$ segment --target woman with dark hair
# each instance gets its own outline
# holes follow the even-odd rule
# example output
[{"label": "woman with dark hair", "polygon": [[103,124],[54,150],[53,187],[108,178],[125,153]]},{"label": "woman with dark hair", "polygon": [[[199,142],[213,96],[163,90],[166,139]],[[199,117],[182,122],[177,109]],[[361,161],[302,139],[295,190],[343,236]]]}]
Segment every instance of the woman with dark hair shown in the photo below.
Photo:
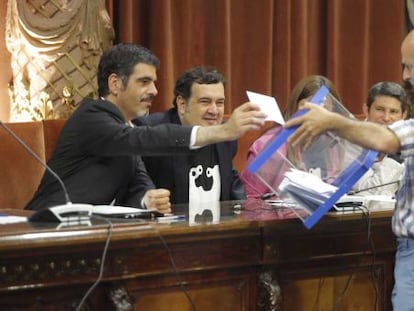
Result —
[{"label": "woman with dark hair", "polygon": [[[241,174],[241,179],[245,188],[247,198],[258,198],[267,193],[272,193],[273,189],[277,188],[284,177],[284,172],[291,167],[296,167],[303,168],[303,163],[298,154],[299,150],[290,148],[285,144],[278,149],[278,153],[267,161],[274,161],[265,167],[272,167],[272,171],[260,172],[260,174],[266,181],[266,183],[247,169],[249,165],[264,148],[283,128],[278,124],[268,130],[253,143],[250,148],[247,155],[247,163],[246,167]],[[283,113],[284,120],[288,120],[298,110],[305,101],[310,99],[319,89],[323,84],[328,88],[330,93],[336,100],[340,101],[336,88],[330,80],[323,76],[317,75],[312,75],[303,79],[296,84],[292,91],[286,107]],[[303,162],[306,162],[304,158]]]}]

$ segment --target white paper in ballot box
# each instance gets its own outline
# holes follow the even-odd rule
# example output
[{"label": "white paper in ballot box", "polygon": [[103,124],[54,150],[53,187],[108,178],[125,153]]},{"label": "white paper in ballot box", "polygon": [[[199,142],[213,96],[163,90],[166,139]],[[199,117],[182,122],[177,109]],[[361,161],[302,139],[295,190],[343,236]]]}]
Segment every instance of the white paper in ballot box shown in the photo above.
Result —
[{"label": "white paper in ballot box", "polygon": [[[321,135],[315,139],[309,147],[297,146],[293,147],[287,143],[287,138],[295,131],[297,127],[282,129],[269,141],[265,147],[249,165],[247,169],[254,174],[274,193],[281,199],[287,202],[289,206],[303,222],[307,228],[311,228],[329,211],[339,198],[346,194],[365,172],[371,167],[377,156],[377,152],[359,147],[329,132]],[[316,104],[324,105],[328,109],[348,117],[353,118],[352,114],[333,97],[325,86],[322,86],[310,101]],[[303,109],[295,113],[292,118],[307,112]]]}]

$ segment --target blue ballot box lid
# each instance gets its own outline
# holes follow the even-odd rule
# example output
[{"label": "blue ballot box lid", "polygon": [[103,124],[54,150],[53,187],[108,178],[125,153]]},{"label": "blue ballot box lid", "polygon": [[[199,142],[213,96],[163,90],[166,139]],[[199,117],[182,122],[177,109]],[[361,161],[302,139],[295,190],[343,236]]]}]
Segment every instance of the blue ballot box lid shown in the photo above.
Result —
[{"label": "blue ballot box lid", "polygon": [[[267,143],[265,147],[249,165],[247,169],[254,174],[273,192],[281,199],[288,202],[287,206],[293,210],[303,222],[306,227],[310,229],[323,217],[342,196],[350,191],[352,187],[374,163],[378,152],[362,148],[339,137],[330,132],[320,135],[307,149],[289,146],[287,142],[288,137],[296,131],[297,127],[282,129]],[[320,105],[345,116],[353,118],[352,114],[336,99],[330,94],[327,86],[322,86],[310,100],[310,102]],[[292,118],[305,114],[308,110],[302,109],[295,113]],[[308,176],[306,174],[316,175],[314,177]]]}]

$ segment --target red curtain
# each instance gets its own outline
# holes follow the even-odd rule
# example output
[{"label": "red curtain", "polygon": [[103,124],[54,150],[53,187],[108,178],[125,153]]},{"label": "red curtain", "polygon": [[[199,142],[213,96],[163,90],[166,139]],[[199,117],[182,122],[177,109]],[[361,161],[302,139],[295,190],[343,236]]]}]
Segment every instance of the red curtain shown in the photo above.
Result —
[{"label": "red curtain", "polygon": [[336,84],[344,104],[352,113],[359,114],[369,87],[374,83],[381,80],[401,81],[400,58],[400,44],[404,36],[404,1],[373,0],[201,0],[106,0],[112,18],[116,34],[116,42],[134,42],[150,48],[161,59],[161,67],[158,73],[158,84],[159,94],[153,105],[152,111],[161,111],[170,107],[175,79],[181,72],[193,66],[202,65],[214,66],[226,76],[228,83],[226,94],[227,98],[226,114],[247,99],[245,91],[250,90],[274,96],[283,108],[291,89],[297,81],[310,74],[324,74]]}]

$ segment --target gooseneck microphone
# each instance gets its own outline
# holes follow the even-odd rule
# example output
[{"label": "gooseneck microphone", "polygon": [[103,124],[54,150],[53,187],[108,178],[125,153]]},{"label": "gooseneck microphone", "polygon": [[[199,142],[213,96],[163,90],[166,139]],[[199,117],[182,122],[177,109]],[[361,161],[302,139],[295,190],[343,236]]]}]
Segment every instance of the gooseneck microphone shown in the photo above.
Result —
[{"label": "gooseneck microphone", "polygon": [[[51,207],[37,211],[33,215],[29,217],[29,221],[50,221],[54,222],[81,221],[88,219],[91,214],[92,205],[88,204],[73,204],[70,199],[66,186],[60,177],[48,166],[46,162],[37,155],[24,141],[7,126],[4,122],[0,121],[0,126],[11,136],[39,163],[58,181],[64,193],[66,204]],[[62,215],[66,214],[66,216]]]},{"label": "gooseneck microphone", "polygon": [[[28,218],[29,221],[34,222],[60,222],[64,225],[86,225],[90,226],[91,224],[90,220],[92,216],[92,205],[79,203],[73,204],[70,199],[66,186],[60,177],[48,166],[46,162],[41,159],[23,140],[1,121],[0,124],[6,131],[10,135],[35,159],[58,181],[64,193],[66,204],[51,207],[37,211]],[[90,294],[101,281],[102,279],[105,263],[106,256],[112,234],[112,224],[109,220],[105,220],[109,224],[107,237],[101,259],[101,263],[97,280],[92,285],[84,295],[75,310],[81,310],[85,301]]]},{"label": "gooseneck microphone", "polygon": [[61,178],[43,161],[26,143],[16,134],[7,126],[1,121],[0,120],[0,124],[8,133],[10,135],[21,145],[23,146],[25,150],[43,166],[48,172],[52,174],[59,183],[61,186],[65,196],[66,204],[71,204],[71,202],[66,188]]},{"label": "gooseneck microphone", "polygon": [[353,191],[352,189],[350,192],[349,190],[348,195],[354,195],[359,193],[362,192],[374,189],[379,188],[390,185],[395,184],[400,182],[400,180],[396,180],[394,181],[393,181],[377,185]]}]

